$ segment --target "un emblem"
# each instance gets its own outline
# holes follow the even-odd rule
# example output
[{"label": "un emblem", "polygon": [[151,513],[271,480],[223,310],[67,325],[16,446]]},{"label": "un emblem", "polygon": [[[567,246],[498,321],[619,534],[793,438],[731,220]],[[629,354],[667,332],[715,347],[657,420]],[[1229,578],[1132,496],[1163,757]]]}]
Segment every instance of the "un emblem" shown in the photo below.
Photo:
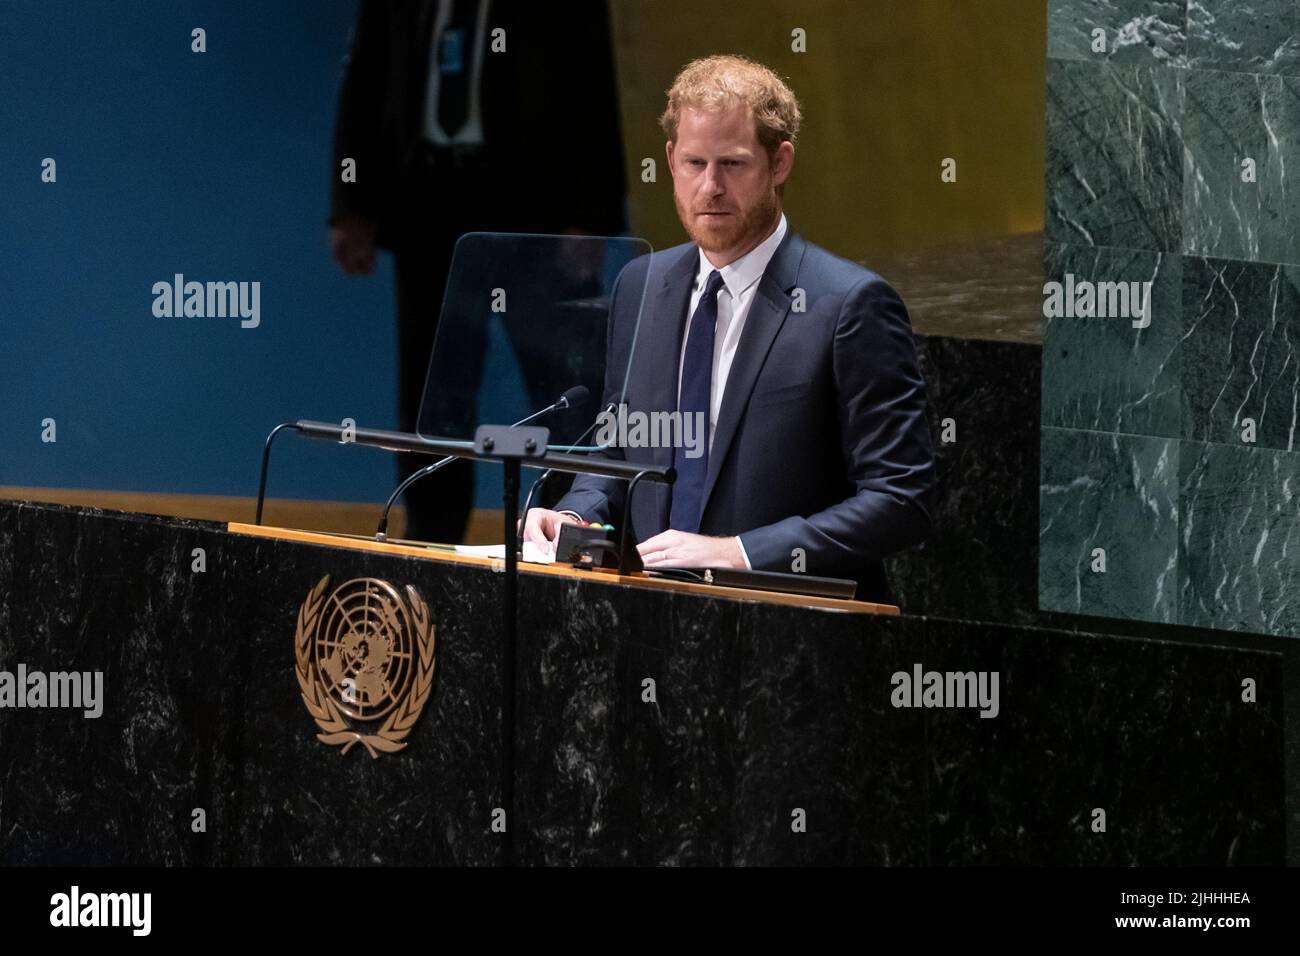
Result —
[{"label": "un emblem", "polygon": [[428,608],[414,588],[407,586],[403,595],[385,580],[365,578],[349,580],[327,594],[330,576],[324,576],[299,608],[295,638],[295,669],[305,706],[320,728],[318,739],[331,746],[342,746],[343,754],[360,742],[373,758],[405,748],[405,739],[428,701],[434,672],[435,636]]}]

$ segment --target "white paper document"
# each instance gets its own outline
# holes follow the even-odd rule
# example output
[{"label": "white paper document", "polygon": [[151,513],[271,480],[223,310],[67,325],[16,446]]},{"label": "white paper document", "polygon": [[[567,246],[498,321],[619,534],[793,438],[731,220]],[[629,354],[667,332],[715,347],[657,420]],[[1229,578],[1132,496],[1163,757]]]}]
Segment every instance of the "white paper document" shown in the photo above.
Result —
[{"label": "white paper document", "polygon": [[[473,546],[467,545],[457,545],[455,549],[456,553],[471,556],[505,560],[505,544]],[[526,563],[550,564],[554,562],[553,552],[543,548],[535,542],[525,541],[522,546],[522,555],[521,560]]]}]

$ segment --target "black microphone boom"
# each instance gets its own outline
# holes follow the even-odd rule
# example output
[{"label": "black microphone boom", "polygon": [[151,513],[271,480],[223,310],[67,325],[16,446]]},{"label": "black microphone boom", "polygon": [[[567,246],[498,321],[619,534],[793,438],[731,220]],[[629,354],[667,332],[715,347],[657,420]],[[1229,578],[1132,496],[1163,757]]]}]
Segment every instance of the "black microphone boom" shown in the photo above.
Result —
[{"label": "black microphone boom", "polygon": [[[449,455],[415,472],[399,484],[388,500],[383,510],[376,532],[376,541],[386,541],[386,532],[390,510],[399,496],[413,483],[432,474],[456,460],[458,456]],[[510,427],[518,427],[529,423],[553,411],[577,408],[585,403],[590,393],[588,387],[578,385],[570,388],[563,393],[558,400],[540,411],[535,412],[515,423]]]}]

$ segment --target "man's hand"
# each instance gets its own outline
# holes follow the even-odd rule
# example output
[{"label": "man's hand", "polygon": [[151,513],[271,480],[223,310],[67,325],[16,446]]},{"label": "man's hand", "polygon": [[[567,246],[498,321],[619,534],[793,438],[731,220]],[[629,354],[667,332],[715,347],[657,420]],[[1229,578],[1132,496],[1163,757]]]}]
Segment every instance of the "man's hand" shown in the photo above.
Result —
[{"label": "man's hand", "polygon": [[738,537],[715,537],[669,530],[652,537],[638,545],[638,551],[646,568],[668,567],[746,568]]},{"label": "man's hand", "polygon": [[523,527],[523,542],[531,541],[553,556],[561,525],[565,523],[576,523],[571,515],[540,508],[532,508],[527,513]]},{"label": "man's hand", "polygon": [[348,214],[331,227],[329,237],[332,256],[340,265],[344,273],[350,275],[367,274],[373,271],[375,259],[375,243],[377,228],[375,223],[356,214]]}]

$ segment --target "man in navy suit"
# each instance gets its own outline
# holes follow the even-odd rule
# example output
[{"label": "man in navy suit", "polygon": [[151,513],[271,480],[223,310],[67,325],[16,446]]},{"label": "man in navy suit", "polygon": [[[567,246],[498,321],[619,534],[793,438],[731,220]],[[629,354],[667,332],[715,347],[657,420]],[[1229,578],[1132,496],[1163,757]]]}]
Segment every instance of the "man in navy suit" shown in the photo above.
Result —
[{"label": "man in navy suit", "polygon": [[[619,276],[612,298],[605,402],[624,400],[630,413],[675,413],[701,423],[699,440],[670,447],[640,447],[626,440],[606,453],[630,461],[674,466],[678,478],[672,486],[642,483],[633,496],[630,527],[646,567],[747,568],[853,578],[862,600],[890,601],[881,558],[924,539],[930,522],[927,500],[933,480],[933,452],[925,414],[925,394],[905,305],[882,277],[807,242],[791,230],[782,211],[783,184],[790,175],[801,112],[793,93],[772,71],[741,57],[716,56],[690,63],[675,80],[662,121],[677,211],[693,242],[632,261]],[[524,539],[553,545],[562,523],[576,519],[621,524],[626,491],[623,481],[581,475],[554,510],[532,509],[525,520]]]}]

